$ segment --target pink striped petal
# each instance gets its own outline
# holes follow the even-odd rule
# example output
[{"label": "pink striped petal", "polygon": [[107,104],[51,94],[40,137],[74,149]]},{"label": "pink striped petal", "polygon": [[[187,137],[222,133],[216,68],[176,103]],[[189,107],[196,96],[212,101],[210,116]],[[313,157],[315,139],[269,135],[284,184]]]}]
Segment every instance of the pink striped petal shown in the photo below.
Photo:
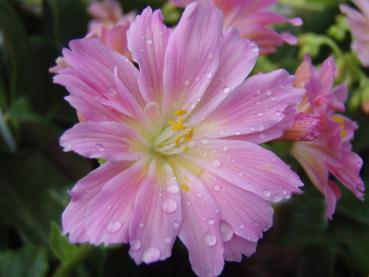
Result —
[{"label": "pink striped petal", "polygon": [[219,227],[220,222],[218,206],[204,185],[192,174],[183,168],[180,168],[178,171],[183,179],[184,184],[190,186],[187,190],[182,192],[182,224],[179,238],[186,246],[189,252],[189,256],[192,268],[198,276],[216,276],[220,274],[224,265],[223,250],[223,245]]},{"label": "pink striped petal", "polygon": [[123,123],[113,122],[84,122],[76,124],[73,128],[66,131],[60,139],[60,144],[64,147],[64,151],[74,151],[84,156],[91,158],[102,158],[109,161],[130,160],[136,160],[142,155],[137,152],[133,152],[133,143],[137,142],[140,138],[132,129]]},{"label": "pink striped petal", "polygon": [[243,189],[228,182],[219,176],[206,171],[201,176],[201,180],[203,180],[208,189],[217,203],[221,216],[225,222],[223,224],[228,224],[230,228],[229,232],[231,232],[247,240],[255,242],[263,236],[263,232],[269,229],[273,223],[273,210],[269,202],[261,198],[252,192]]},{"label": "pink striped petal", "polygon": [[133,56],[133,59],[139,64],[140,70],[140,74],[139,83],[144,99],[148,102],[154,101],[159,102],[162,97],[163,91],[163,81],[164,61],[164,57],[168,41],[170,31],[163,23],[163,19],[160,10],[153,11],[148,7],[143,11],[141,15],[137,16],[128,33],[128,46]]},{"label": "pink striped petal", "polygon": [[256,45],[250,41],[240,38],[239,32],[234,29],[230,29],[226,34],[221,46],[220,60],[222,61],[215,75],[213,80],[210,84],[200,103],[191,115],[190,124],[194,124],[205,118],[210,113],[237,87],[242,83],[251,71],[255,64],[259,53]]},{"label": "pink striped petal", "polygon": [[106,245],[116,243],[128,243],[128,233],[129,223],[132,217],[133,211],[133,204],[137,194],[145,177],[145,164],[148,162],[144,159],[137,162],[108,181],[94,199],[89,204],[85,214],[85,221],[84,223],[87,234],[89,238],[89,242],[98,245],[102,243]]},{"label": "pink striped petal", "polygon": [[67,207],[62,214],[62,220],[63,234],[69,234],[69,240],[74,243],[80,243],[89,242],[89,238],[87,235],[84,223],[86,216],[86,210],[89,205],[100,192],[106,183],[111,179],[125,170],[130,166],[130,162],[123,161],[121,162],[108,162],[90,173],[79,181],[73,188],[70,193],[71,197],[71,200]]},{"label": "pink striped petal", "polygon": [[168,164],[160,164],[153,162],[136,198],[133,209],[134,212],[130,224],[129,232],[130,250],[130,254],[137,264],[142,262],[149,263],[168,258],[171,254],[171,250],[178,234],[182,216],[181,207],[181,196],[179,187],[172,169]]},{"label": "pink striped petal", "polygon": [[188,162],[194,163],[198,166],[207,170],[213,174],[247,191],[252,192],[268,201],[275,202],[279,202],[284,199],[288,199],[292,193],[296,193],[300,192],[299,187],[303,185],[298,176],[283,162],[273,153],[257,145],[245,141],[227,140],[212,140],[205,139],[197,143],[190,151],[187,155]]},{"label": "pink striped petal", "polygon": [[220,45],[222,37],[222,29],[223,25],[222,16],[219,10],[212,7],[209,1],[202,1],[198,3],[190,4],[185,10],[180,21],[171,34],[169,40],[167,50],[165,54],[164,71],[164,89],[163,108],[167,111],[172,111],[176,109],[184,109],[189,110],[190,106],[196,104],[202,97],[218,69],[219,61]]},{"label": "pink striped petal", "polygon": [[[295,107],[301,98],[301,91],[293,87],[293,77],[283,70],[279,70],[265,74],[259,74],[248,79],[239,87],[212,113],[207,118],[198,128],[198,132],[206,136],[215,138],[226,137],[257,133],[271,128],[287,118],[286,111],[293,112],[290,108]],[[266,141],[272,138],[267,138],[265,134],[260,134],[262,140]],[[289,126],[293,122],[287,122]]]},{"label": "pink striped petal", "polygon": [[237,236],[234,236],[229,242],[225,242],[224,245],[224,256],[225,260],[230,261],[232,261],[241,262],[242,258],[242,254],[248,257],[252,255],[256,250],[257,242],[252,242],[241,238]]}]

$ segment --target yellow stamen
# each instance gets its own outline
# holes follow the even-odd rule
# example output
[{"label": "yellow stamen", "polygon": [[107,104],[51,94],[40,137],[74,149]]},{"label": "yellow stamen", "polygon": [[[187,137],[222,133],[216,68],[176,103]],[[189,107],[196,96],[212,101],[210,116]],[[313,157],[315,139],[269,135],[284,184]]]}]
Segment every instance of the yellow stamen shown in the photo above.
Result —
[{"label": "yellow stamen", "polygon": [[187,114],[187,110],[177,110],[176,113],[177,116],[182,116],[186,114]]},{"label": "yellow stamen", "polygon": [[190,190],[188,186],[184,184],[179,187],[184,191],[188,192]]},{"label": "yellow stamen", "polygon": [[187,145],[183,147],[183,152],[187,153],[189,150],[189,146]]},{"label": "yellow stamen", "polygon": [[177,136],[175,140],[175,146],[178,147],[180,146],[180,141],[182,137],[181,136]]},{"label": "yellow stamen", "polygon": [[345,122],[344,118],[343,118],[339,116],[335,115],[331,117],[333,118],[332,119],[337,123],[338,123],[338,124],[340,128],[340,134],[342,138],[345,138],[347,135],[347,131],[345,126]]},{"label": "yellow stamen", "polygon": [[192,129],[188,129],[187,133],[184,135],[184,138],[185,142],[188,142],[192,140],[193,134],[193,129],[191,128]]},{"label": "yellow stamen", "polygon": [[182,120],[181,119],[175,122],[173,121],[169,121],[169,123],[171,126],[173,131],[177,131],[185,129],[185,125],[184,125]]}]

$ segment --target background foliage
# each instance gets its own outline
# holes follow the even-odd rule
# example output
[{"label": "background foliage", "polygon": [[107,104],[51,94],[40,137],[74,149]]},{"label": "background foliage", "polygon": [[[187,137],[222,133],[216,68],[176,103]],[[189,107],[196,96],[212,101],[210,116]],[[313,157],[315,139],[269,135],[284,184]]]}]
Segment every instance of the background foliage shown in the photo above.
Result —
[{"label": "background foliage", "polygon": [[[84,159],[76,155],[62,152],[57,139],[63,131],[73,125],[77,120],[75,112],[62,100],[66,93],[63,89],[52,84],[52,77],[47,71],[70,39],[85,35],[88,18],[86,11],[87,0],[0,0],[0,277],[26,276],[192,276],[186,249],[177,241],[172,257],[166,261],[148,266],[136,266],[129,257],[127,246],[103,248],[86,245],[72,245],[60,234],[60,215],[68,200],[67,191],[78,179],[97,166],[97,162]],[[323,198],[311,185],[304,174],[300,171],[305,181],[304,194],[276,207],[275,225],[261,241],[256,254],[240,263],[227,263],[222,276],[367,276],[369,272],[369,201],[359,202],[344,189],[333,221],[329,222],[325,219]],[[310,53],[317,64],[331,54],[335,57],[339,66],[339,81],[346,80],[350,86],[349,113],[359,124],[360,128],[354,142],[354,148],[368,161],[369,139],[369,118],[361,108],[362,100],[369,100],[369,72],[363,69],[350,49],[350,37],[344,20],[340,15],[337,0],[282,0],[279,9],[287,15],[303,17],[305,23],[303,27],[292,29],[301,38],[299,47],[284,46],[273,56],[260,58],[256,71],[268,71],[282,66],[293,72],[306,52]],[[147,4],[157,7],[164,7],[164,14],[168,24],[174,24],[180,13],[160,0],[122,0],[124,11],[135,10],[139,11]],[[362,174],[367,184],[369,176],[369,169],[365,162]],[[280,145],[273,145],[282,156],[286,153]]]}]

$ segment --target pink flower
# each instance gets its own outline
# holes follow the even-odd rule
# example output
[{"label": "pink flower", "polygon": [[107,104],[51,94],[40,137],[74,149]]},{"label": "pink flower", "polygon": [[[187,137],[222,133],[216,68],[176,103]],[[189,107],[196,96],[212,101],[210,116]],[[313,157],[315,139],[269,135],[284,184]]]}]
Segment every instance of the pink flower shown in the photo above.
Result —
[{"label": "pink flower", "polygon": [[341,10],[347,17],[347,21],[350,28],[353,36],[353,40],[352,47],[357,54],[361,62],[365,66],[369,66],[369,2],[366,0],[353,0],[353,1],[361,11],[356,10],[346,5],[340,5]]},{"label": "pink flower", "polygon": [[297,70],[295,83],[297,87],[305,88],[305,96],[303,100],[299,105],[298,110],[307,115],[316,115],[319,119],[319,136],[315,139],[311,141],[303,141],[295,142],[292,147],[291,153],[298,161],[302,166],[313,183],[322,193],[325,196],[327,204],[326,213],[327,217],[331,219],[334,212],[337,200],[340,198],[340,191],[335,181],[330,179],[329,175],[333,176],[356,195],[359,199],[363,198],[364,185],[360,177],[360,170],[362,166],[362,160],[357,154],[351,151],[351,140],[357,127],[355,123],[346,117],[335,112],[344,112],[344,105],[347,95],[347,87],[344,85],[333,87],[336,71],[334,60],[329,57],[322,65],[320,71],[315,70],[312,65],[310,57],[306,56],[304,61]]},{"label": "pink flower", "polygon": [[131,13],[124,15],[119,3],[114,0],[105,0],[101,2],[94,1],[90,4],[88,8],[88,13],[96,19],[91,20],[89,24],[89,34],[86,36],[92,37],[96,37],[100,39],[106,46],[113,50],[129,57],[129,53],[127,45],[127,32],[136,15],[135,13]]},{"label": "pink flower", "polygon": [[222,270],[225,261],[240,261],[243,254],[249,257],[255,250],[257,242],[272,225],[273,210],[271,204],[289,198],[292,193],[298,193],[302,184],[297,175],[273,153],[257,145],[281,136],[295,114],[295,107],[301,97],[300,90],[293,87],[294,77],[283,70],[257,75],[244,81],[256,62],[258,51],[256,45],[240,37],[236,30],[230,29],[223,35],[223,18],[221,13],[207,1],[188,5],[179,23],[173,30],[163,24],[161,13],[147,8],[135,20],[128,32],[128,45],[134,60],[139,66],[139,70],[125,57],[113,51],[94,38],[86,38],[72,41],[69,49],[64,49],[63,56],[69,67],[61,70],[54,78],[55,82],[66,87],[71,94],[65,98],[77,110],[83,121],[64,133],[59,141],[66,151],[74,151],[89,158],[102,158],[107,162],[78,182],[71,192],[71,201],[62,216],[63,229],[72,242],[100,244],[130,243],[130,254],[137,263],[149,263],[168,258],[177,235],[187,248],[193,269],[199,276],[217,276]]},{"label": "pink flower", "polygon": [[[290,23],[295,26],[300,26],[303,21],[299,18],[288,19],[276,13],[268,10],[279,1],[277,0],[212,0],[215,5],[222,10],[225,18],[224,27],[226,29],[233,27],[238,29],[242,37],[252,40],[258,45],[262,54],[267,54],[275,52],[278,47],[285,43],[293,45],[297,43],[297,38],[287,32],[279,33],[271,29],[270,26],[276,24]],[[199,1],[197,0],[171,0],[174,5],[182,7],[192,2]]]}]

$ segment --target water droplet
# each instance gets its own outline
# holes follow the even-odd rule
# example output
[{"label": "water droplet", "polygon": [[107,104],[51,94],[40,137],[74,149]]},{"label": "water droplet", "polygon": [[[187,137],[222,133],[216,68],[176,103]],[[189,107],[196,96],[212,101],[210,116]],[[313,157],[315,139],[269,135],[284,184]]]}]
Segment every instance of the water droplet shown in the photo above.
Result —
[{"label": "water droplet", "polygon": [[282,116],[282,113],[280,111],[276,111],[278,112],[275,112],[275,116],[280,117]]},{"label": "water droplet", "polygon": [[179,193],[180,189],[177,185],[171,185],[167,187],[166,191],[171,194],[175,194]]},{"label": "water droplet", "polygon": [[270,197],[271,195],[271,191],[267,190],[264,190],[263,194],[265,195],[263,196]]},{"label": "water droplet", "polygon": [[211,218],[208,220],[208,224],[213,225],[215,222],[215,220]]},{"label": "water droplet", "polygon": [[219,160],[214,160],[213,162],[212,160],[211,166],[215,169],[216,169],[220,168],[222,164],[221,163]]},{"label": "water droplet", "polygon": [[283,190],[282,193],[283,195],[287,195],[287,191],[285,190]]},{"label": "water droplet", "polygon": [[240,131],[237,131],[236,130],[235,135],[240,135]]},{"label": "water droplet", "polygon": [[212,246],[216,245],[217,240],[215,235],[212,233],[209,232],[205,234],[204,239],[205,243],[209,246]]},{"label": "water droplet", "polygon": [[96,149],[101,152],[105,151],[104,150],[104,146],[102,144],[98,143],[97,145],[96,143]]},{"label": "water droplet", "polygon": [[184,85],[187,86],[191,83],[190,82],[189,80],[185,80]]},{"label": "water droplet", "polygon": [[221,236],[223,241],[226,242],[231,240],[233,236],[233,231],[232,227],[228,224],[224,222],[222,222],[220,226],[221,232]]},{"label": "water droplet", "polygon": [[210,71],[206,76],[207,79],[211,79],[213,75]]},{"label": "water droplet", "polygon": [[200,80],[200,77],[196,77],[195,80],[197,82],[201,81]]},{"label": "water droplet", "polygon": [[202,144],[207,145],[209,142],[209,140],[207,139],[202,139],[201,142]]},{"label": "water droplet", "polygon": [[231,92],[231,88],[229,87],[224,87],[223,92],[223,93],[227,95]]},{"label": "water droplet", "polygon": [[134,250],[139,250],[141,248],[141,244],[140,240],[136,240],[132,242],[131,245],[131,249]]},{"label": "water droplet", "polygon": [[164,243],[166,244],[170,244],[172,241],[173,240],[169,237],[165,237],[164,239]]},{"label": "water droplet", "polygon": [[228,147],[227,146],[223,146],[222,150],[225,152],[228,151]]},{"label": "water droplet", "polygon": [[112,222],[111,222],[107,225],[106,230],[107,228],[107,232],[113,233],[118,231],[122,226],[122,224],[118,221],[114,221]]},{"label": "water droplet", "polygon": [[200,198],[202,197],[202,193],[200,192],[196,194],[198,195],[197,196]]},{"label": "water droplet", "polygon": [[191,201],[187,201],[186,203],[187,205],[191,205]]},{"label": "water droplet", "polygon": [[282,199],[283,198],[279,195],[274,195],[273,197],[273,201],[277,203],[281,201]]},{"label": "water droplet", "polygon": [[263,113],[258,113],[258,116],[261,117],[263,116]]},{"label": "water droplet", "polygon": [[238,172],[238,176],[242,177],[243,175],[244,174],[240,172],[239,174]]},{"label": "water droplet", "polygon": [[145,263],[150,263],[156,261],[160,258],[160,250],[156,248],[151,247],[147,249],[146,249],[143,254],[142,259]]},{"label": "water droplet", "polygon": [[141,228],[145,227],[144,226],[144,223],[140,223],[139,226]]},{"label": "water droplet", "polygon": [[175,220],[173,224],[174,228],[179,228],[180,227],[180,223],[176,221]]},{"label": "water droplet", "polygon": [[152,39],[147,39],[147,44],[150,45],[154,42],[153,41]]},{"label": "water droplet", "polygon": [[176,211],[177,207],[177,202],[175,200],[171,199],[168,199],[164,201],[162,206],[162,210],[167,213],[172,213]]},{"label": "water droplet", "polygon": [[269,90],[267,90],[266,93],[267,96],[271,96],[272,94],[273,93]]},{"label": "water droplet", "polygon": [[220,211],[217,207],[215,210],[216,213],[219,213]]},{"label": "water droplet", "polygon": [[219,187],[221,186],[215,185],[213,187],[214,191],[220,191],[221,188]]},{"label": "water droplet", "polygon": [[245,226],[241,224],[239,227],[240,229],[244,229],[245,227]]},{"label": "water droplet", "polygon": [[271,97],[271,100],[274,101],[275,101],[276,98],[275,97]]}]

